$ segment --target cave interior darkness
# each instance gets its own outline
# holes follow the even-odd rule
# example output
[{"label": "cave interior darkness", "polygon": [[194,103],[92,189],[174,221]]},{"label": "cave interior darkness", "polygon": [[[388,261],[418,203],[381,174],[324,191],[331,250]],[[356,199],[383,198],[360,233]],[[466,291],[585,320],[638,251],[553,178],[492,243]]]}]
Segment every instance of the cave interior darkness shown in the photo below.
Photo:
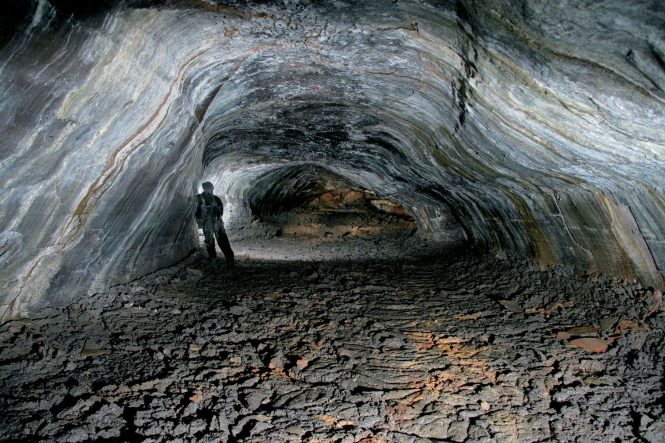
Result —
[{"label": "cave interior darkness", "polygon": [[[0,111],[0,287],[0,440],[415,442],[442,441],[664,441],[664,399],[665,139],[665,7],[661,1],[433,0],[308,1],[138,0],[33,0],[9,4],[0,20]],[[194,219],[195,196],[209,180],[224,203],[224,222],[238,265],[208,258]]]}]

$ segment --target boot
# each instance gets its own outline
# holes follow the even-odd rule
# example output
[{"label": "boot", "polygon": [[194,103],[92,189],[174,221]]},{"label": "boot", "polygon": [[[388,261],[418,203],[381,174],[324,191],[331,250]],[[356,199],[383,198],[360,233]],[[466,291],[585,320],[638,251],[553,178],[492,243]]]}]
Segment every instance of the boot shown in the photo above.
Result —
[{"label": "boot", "polygon": [[210,258],[216,258],[217,256],[216,250],[214,244],[212,247],[208,247],[207,250],[208,254]]}]

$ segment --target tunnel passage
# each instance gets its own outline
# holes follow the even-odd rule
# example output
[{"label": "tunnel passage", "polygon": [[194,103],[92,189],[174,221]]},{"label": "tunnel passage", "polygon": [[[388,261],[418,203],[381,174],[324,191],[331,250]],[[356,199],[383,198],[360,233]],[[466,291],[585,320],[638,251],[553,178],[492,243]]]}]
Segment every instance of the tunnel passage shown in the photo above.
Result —
[{"label": "tunnel passage", "polygon": [[[421,442],[426,441],[664,441],[665,304],[662,293],[665,258],[665,35],[665,12],[661,1],[437,0],[363,1],[107,0],[78,9],[72,0],[32,0],[4,9],[0,29],[0,267],[0,441],[148,440]],[[211,181],[225,203],[224,219],[239,260],[236,268],[205,256],[198,243],[192,203],[202,181]]]},{"label": "tunnel passage", "polygon": [[319,167],[311,166],[282,167],[259,178],[248,196],[249,204],[254,221],[258,224],[264,225],[272,236],[317,237],[331,237],[346,238],[387,235],[398,236],[407,236],[415,234],[416,226],[412,215],[398,203],[375,195],[372,191],[360,189],[342,178]]},{"label": "tunnel passage", "polygon": [[[226,230],[240,254],[249,259],[332,260],[407,256],[418,247],[420,256],[433,251],[418,232],[418,225],[412,213],[397,201],[384,197],[369,189],[365,189],[348,179],[319,165],[296,163],[268,168],[249,181],[249,187],[234,195],[224,196],[227,200]],[[449,249],[459,245],[451,243]]]},{"label": "tunnel passage", "polygon": [[[10,317],[39,304],[56,304],[86,296],[182,259],[197,245],[191,217],[191,199],[201,178],[210,177],[229,198],[229,213],[240,214],[252,181],[268,169],[296,162],[321,165],[359,187],[402,205],[414,218],[419,236],[433,243],[467,242],[482,251],[504,251],[535,258],[540,265],[568,264],[593,272],[608,272],[661,285],[665,254],[662,164],[664,157],[661,11],[645,2],[634,8],[614,1],[609,11],[591,6],[581,15],[535,0],[518,12],[505,2],[379,2],[315,4],[250,3],[223,6],[213,2],[176,3],[154,8],[150,2],[131,3],[61,20],[52,20],[59,8],[35,8],[1,50],[3,77],[9,79],[2,95],[3,123],[0,230],[3,252],[3,312]],[[608,32],[619,25],[610,18],[621,16],[627,32]],[[565,17],[571,29],[561,30],[553,17]]]}]

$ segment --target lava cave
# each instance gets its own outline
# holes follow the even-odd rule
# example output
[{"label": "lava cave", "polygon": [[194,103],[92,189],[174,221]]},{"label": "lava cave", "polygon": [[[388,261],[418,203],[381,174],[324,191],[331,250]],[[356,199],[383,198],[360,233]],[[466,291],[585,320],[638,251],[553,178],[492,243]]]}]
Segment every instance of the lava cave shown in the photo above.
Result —
[{"label": "lava cave", "polygon": [[[665,441],[665,150],[665,4],[660,0],[364,0],[103,0],[29,0],[3,5],[0,37],[0,267],[0,441],[436,442]],[[196,196],[209,180],[224,205],[223,221],[237,264],[208,256],[195,219]]]}]

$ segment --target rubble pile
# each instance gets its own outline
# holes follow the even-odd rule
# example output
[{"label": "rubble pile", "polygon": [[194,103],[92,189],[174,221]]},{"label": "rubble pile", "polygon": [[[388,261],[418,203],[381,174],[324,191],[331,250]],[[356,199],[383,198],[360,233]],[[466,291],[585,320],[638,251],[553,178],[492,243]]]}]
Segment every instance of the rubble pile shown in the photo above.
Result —
[{"label": "rubble pile", "polygon": [[45,309],[29,320],[13,319],[0,326],[0,440],[163,440],[392,442],[463,441],[662,441],[665,437],[663,406],[665,319],[660,291],[633,283],[596,275],[581,275],[560,266],[542,271],[523,261],[453,257],[405,261],[317,262],[244,261],[231,270],[195,257],[178,268],[166,269],[68,307]]}]

